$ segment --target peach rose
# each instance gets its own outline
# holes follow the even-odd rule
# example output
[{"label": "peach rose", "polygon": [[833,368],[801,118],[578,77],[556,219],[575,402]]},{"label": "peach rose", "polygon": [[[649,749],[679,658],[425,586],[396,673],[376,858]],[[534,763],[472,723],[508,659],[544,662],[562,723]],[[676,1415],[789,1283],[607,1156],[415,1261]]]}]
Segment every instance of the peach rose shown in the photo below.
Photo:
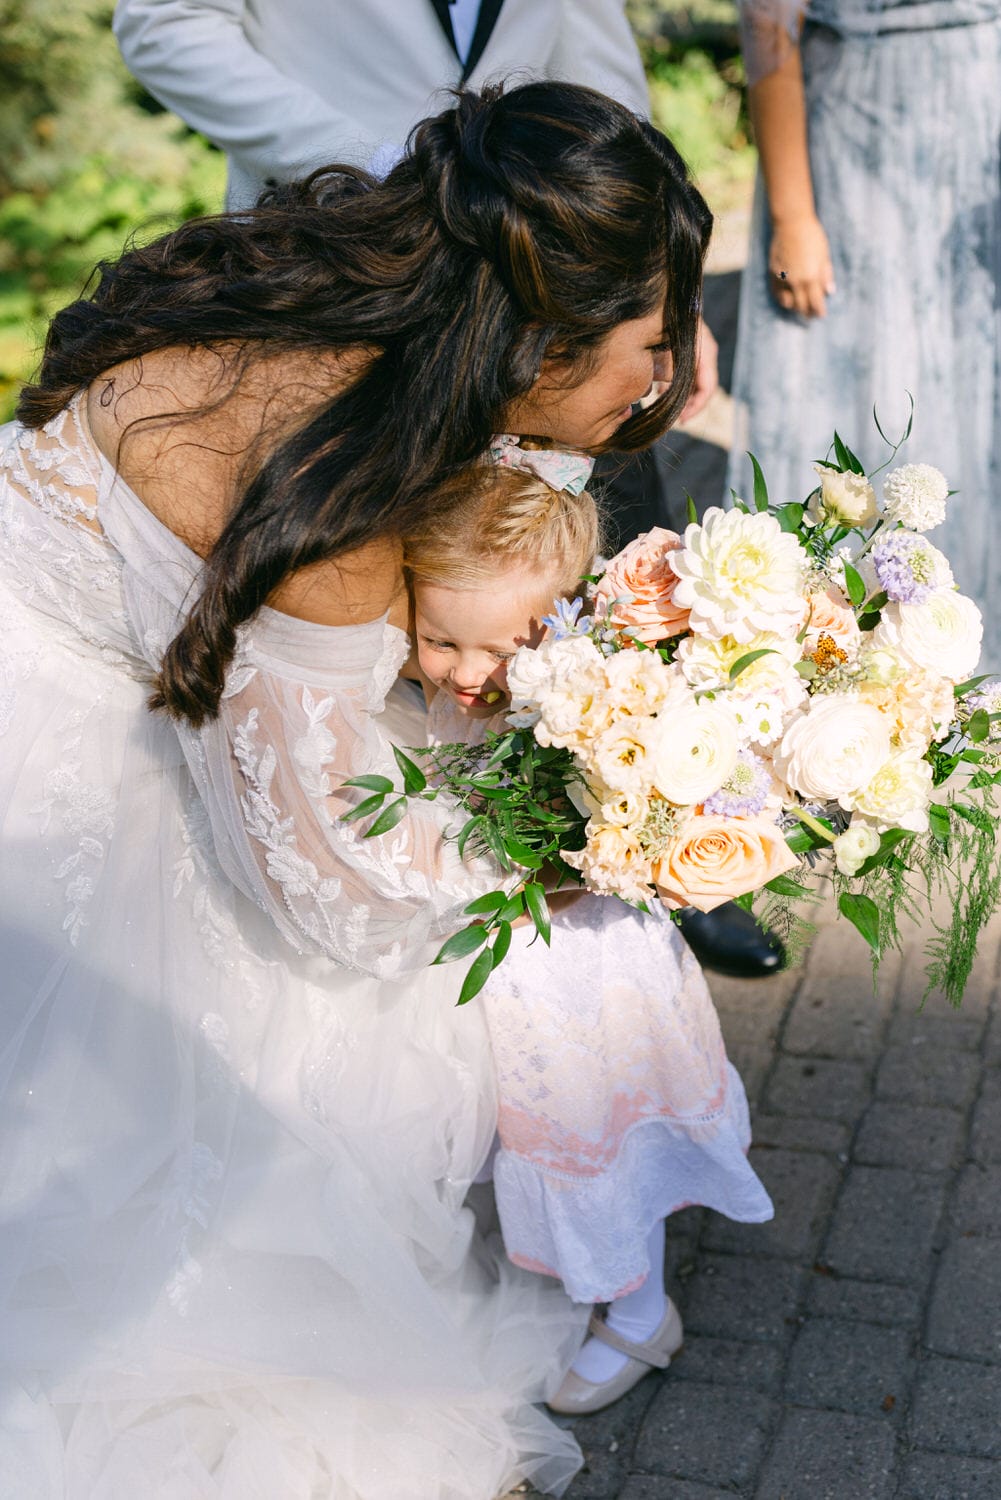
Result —
[{"label": "peach rose", "polygon": [[798,867],[799,859],[789,848],[778,826],[764,817],[745,818],[716,815],[697,815],[692,818],[682,838],[676,841],[652,867],[653,876],[664,904],[673,909],[688,905],[706,913],[734,897],[757,890],[778,875]]},{"label": "peach rose", "polygon": [[687,630],[689,611],[673,603],[673,595],[679,580],[668,561],[670,553],[680,548],[683,544],[677,533],[661,527],[655,527],[637,538],[611,559],[595,594],[598,615],[607,607],[611,623],[631,631],[646,644],[651,645]]}]

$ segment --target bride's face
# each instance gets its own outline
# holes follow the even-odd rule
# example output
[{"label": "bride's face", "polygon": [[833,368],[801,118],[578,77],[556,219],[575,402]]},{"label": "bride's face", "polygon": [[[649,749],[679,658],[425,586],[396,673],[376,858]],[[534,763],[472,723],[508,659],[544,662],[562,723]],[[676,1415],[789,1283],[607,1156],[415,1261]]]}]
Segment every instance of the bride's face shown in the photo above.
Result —
[{"label": "bride's face", "polygon": [[553,439],[558,446],[589,449],[608,440],[630,415],[632,406],[650,394],[655,383],[670,379],[670,357],[664,342],[663,310],[659,307],[648,315],[617,325],[600,346],[594,367],[582,383],[566,387],[566,367],[557,361],[545,362],[532,390],[509,407],[503,427],[507,431]]}]

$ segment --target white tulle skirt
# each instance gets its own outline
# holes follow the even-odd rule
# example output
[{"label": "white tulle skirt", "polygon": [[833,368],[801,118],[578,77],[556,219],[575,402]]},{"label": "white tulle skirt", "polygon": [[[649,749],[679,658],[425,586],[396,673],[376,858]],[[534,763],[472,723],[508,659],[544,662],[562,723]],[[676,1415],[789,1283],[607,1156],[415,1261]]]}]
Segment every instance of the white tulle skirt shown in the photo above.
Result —
[{"label": "white tulle skirt", "polygon": [[582,1314],[555,1284],[515,1268],[479,1234],[464,1197],[492,1139],[497,1116],[491,1050],[481,1007],[453,1007],[460,975],[433,969],[404,984],[382,982],[295,954],[220,873],[172,730],[143,711],[146,688],[115,665],[41,634],[34,613],[3,597],[0,919],[0,1494],[7,1500],[491,1500],[522,1476],[558,1495],[580,1462],[576,1445],[534,1406],[560,1378],[582,1337]]}]

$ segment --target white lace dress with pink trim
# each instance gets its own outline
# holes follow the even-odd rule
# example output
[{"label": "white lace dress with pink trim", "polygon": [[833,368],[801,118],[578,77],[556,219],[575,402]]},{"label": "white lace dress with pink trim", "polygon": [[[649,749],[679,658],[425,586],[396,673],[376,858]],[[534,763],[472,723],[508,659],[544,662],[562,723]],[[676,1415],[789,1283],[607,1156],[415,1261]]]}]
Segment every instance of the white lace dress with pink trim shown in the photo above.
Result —
[{"label": "white lace dress with pink trim", "polygon": [[[726,1053],[717,1015],[703,973],[676,926],[660,908],[646,916],[614,898],[586,895],[554,919],[550,947],[523,930],[481,994],[497,1070],[499,1146],[493,1164],[495,1190],[506,1250],[516,1264],[560,1279],[575,1302],[605,1302],[636,1288],[648,1275],[647,1242],[653,1223],[688,1205],[704,1205],[740,1222],[764,1222],[774,1214],[769,1197],[747,1160],[750,1130],[746,1092]],[[469,721],[439,692],[429,709],[429,743],[475,742],[504,720]]]}]

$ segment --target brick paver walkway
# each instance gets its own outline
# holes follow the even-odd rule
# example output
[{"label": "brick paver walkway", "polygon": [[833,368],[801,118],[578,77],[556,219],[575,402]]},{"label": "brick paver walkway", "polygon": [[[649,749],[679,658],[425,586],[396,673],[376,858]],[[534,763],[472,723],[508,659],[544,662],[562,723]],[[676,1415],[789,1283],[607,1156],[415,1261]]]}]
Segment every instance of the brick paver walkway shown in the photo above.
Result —
[{"label": "brick paver walkway", "polygon": [[[775,1202],[776,1218],[765,1226],[738,1226],[709,1211],[689,1210],[668,1221],[668,1281],[686,1326],[685,1351],[665,1375],[652,1375],[609,1411],[572,1424],[588,1460],[566,1500],[1001,1500],[1001,1015],[997,976],[1001,921],[983,942],[966,999],[958,1014],[934,996],[922,1009],[922,937],[885,966],[877,998],[863,941],[824,908],[818,937],[802,967],[770,980],[746,983],[709,976],[731,1056],[744,1078],[754,1115],[752,1159]],[[679,440],[679,490],[719,500],[728,402],[721,395],[695,435]],[[724,375],[730,363],[740,238],[731,225],[707,283],[707,313],[724,346]]]}]

